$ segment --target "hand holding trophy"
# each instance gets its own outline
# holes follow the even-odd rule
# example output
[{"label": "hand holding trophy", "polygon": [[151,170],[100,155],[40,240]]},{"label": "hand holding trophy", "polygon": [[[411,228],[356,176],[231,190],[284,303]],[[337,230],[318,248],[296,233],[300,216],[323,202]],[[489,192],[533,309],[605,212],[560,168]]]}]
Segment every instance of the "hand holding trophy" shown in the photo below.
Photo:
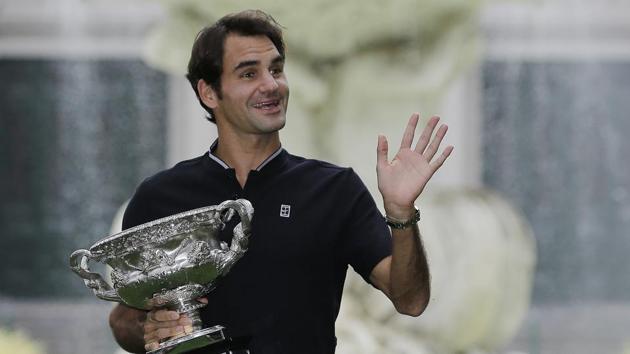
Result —
[{"label": "hand holding trophy", "polygon": [[[254,210],[250,202],[244,199],[225,201],[219,205],[200,208],[152,221],[126,230],[98,241],[89,250],[81,249],[73,252],[70,258],[70,268],[80,276],[96,296],[104,300],[124,303],[128,306],[145,310],[163,308],[185,314],[192,320],[193,329],[192,333],[162,342],[159,348],[148,353],[157,354],[168,353],[172,354],[181,353],[225,340],[224,327],[219,325],[203,329],[198,310],[206,305],[196,300],[212,290],[220,277],[225,276],[246,251],[251,230],[251,222]],[[237,212],[241,222],[235,226],[230,247],[219,239],[219,233]],[[100,274],[90,271],[87,262],[91,260],[107,264],[112,268],[112,284],[107,283]]]}]

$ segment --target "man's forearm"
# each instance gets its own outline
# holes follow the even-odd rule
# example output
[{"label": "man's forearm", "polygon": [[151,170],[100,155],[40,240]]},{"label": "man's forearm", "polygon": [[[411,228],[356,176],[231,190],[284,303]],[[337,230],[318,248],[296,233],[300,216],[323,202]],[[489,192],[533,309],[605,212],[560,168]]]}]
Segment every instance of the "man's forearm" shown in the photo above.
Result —
[{"label": "man's forearm", "polygon": [[450,155],[454,146],[448,146],[436,157],[442,140],[447,132],[448,127],[442,124],[435,133],[440,117],[434,116],[427,123],[413,148],[414,137],[420,114],[414,113],[410,118],[404,132],[400,148],[391,162],[388,157],[389,145],[385,136],[379,135],[377,147],[377,177],[379,190],[383,198],[385,215],[392,230],[393,246],[392,256],[381,262],[382,267],[377,265],[374,278],[390,298],[399,312],[415,316],[420,315],[428,304],[430,296],[430,281],[428,265],[417,225],[419,215],[414,203],[420,196],[429,181]]},{"label": "man's forearm", "polygon": [[133,353],[145,353],[144,344],[144,337],[143,324],[146,319],[146,312],[128,307],[119,303],[110,313],[109,322],[114,337],[120,346],[127,351]]},{"label": "man's forearm", "polygon": [[417,224],[403,229],[392,229],[393,251],[392,249],[390,296],[398,312],[414,316],[419,316],[424,310],[428,304],[430,296],[430,279],[428,266],[418,227]]}]

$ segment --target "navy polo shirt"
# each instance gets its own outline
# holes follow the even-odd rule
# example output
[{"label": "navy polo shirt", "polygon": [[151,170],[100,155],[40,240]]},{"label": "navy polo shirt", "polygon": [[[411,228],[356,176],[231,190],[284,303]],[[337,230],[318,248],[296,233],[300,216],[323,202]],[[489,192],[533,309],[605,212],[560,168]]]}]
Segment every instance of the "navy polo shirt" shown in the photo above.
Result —
[{"label": "navy polo shirt", "polygon": [[[204,326],[223,325],[231,337],[247,339],[252,354],[283,353],[334,353],[336,342],[334,325],[339,309],[347,267],[351,265],[367,282],[374,265],[391,254],[391,234],[366,187],[351,168],[342,168],[326,162],[295,156],[280,148],[256,170],[251,170],[244,188],[239,185],[234,170],[210,153],[180,163],[147,179],[139,186],[124,215],[123,229],[190,209],[219,204],[227,199],[244,198],[250,200],[255,210],[248,250],[208,296],[209,303],[201,312]],[[221,238],[230,239],[231,231],[221,234]],[[203,349],[194,353],[204,353]]]}]

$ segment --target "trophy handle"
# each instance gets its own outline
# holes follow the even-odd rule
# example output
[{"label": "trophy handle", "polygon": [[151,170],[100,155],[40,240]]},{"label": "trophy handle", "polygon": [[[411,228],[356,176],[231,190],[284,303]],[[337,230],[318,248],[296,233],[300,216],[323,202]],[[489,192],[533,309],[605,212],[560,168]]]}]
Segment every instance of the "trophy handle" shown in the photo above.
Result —
[{"label": "trophy handle", "polygon": [[88,266],[88,262],[92,255],[90,251],[84,249],[80,249],[72,253],[70,257],[70,268],[84,280],[86,286],[91,289],[98,298],[109,301],[122,302],[122,299],[117,294],[115,290],[97,273],[91,272]]},{"label": "trophy handle", "polygon": [[254,211],[252,204],[247,199],[240,199],[236,200],[229,200],[222,203],[218,206],[218,210],[221,214],[225,212],[223,220],[225,222],[229,221],[233,215],[235,210],[239,215],[241,221],[234,229],[230,249],[224,252],[222,256],[221,266],[219,270],[221,274],[225,274],[242,255],[247,251],[248,241],[251,231],[251,223]]}]

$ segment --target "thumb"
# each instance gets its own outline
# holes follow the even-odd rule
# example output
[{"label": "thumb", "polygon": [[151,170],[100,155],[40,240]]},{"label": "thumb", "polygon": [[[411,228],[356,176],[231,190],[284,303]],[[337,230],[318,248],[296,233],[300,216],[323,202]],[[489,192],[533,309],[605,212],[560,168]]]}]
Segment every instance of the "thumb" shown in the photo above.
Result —
[{"label": "thumb", "polygon": [[378,135],[377,154],[377,168],[381,168],[387,165],[388,161],[387,159],[388,153],[388,143],[386,137],[382,135]]}]

